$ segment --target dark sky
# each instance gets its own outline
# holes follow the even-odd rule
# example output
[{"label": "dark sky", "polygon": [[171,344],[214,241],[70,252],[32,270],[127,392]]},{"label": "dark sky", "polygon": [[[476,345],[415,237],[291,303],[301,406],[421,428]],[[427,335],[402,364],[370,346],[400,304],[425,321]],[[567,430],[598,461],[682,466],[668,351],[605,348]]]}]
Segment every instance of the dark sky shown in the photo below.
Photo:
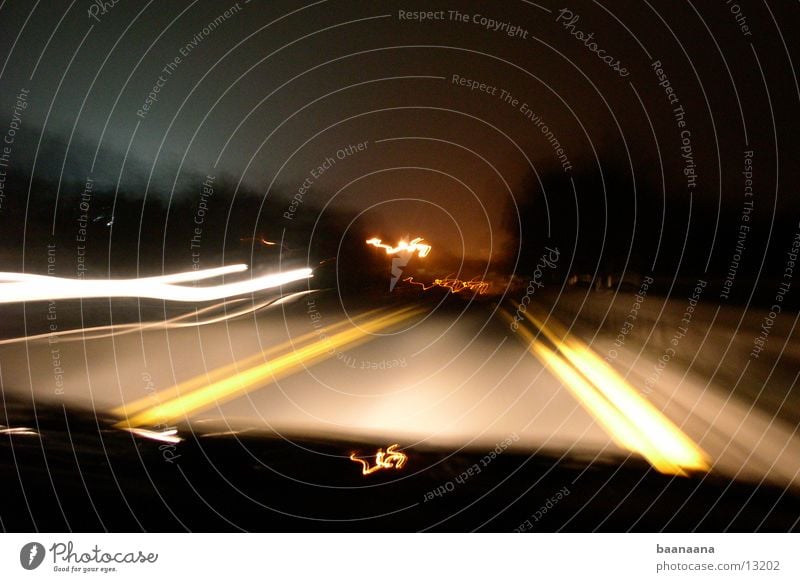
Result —
[{"label": "dark sky", "polygon": [[[318,212],[324,204],[364,212],[360,219],[375,224],[377,236],[422,235],[450,253],[483,259],[513,252],[516,232],[507,219],[538,177],[596,173],[597,196],[604,196],[600,170],[609,166],[633,172],[638,187],[670,201],[692,197],[707,209],[741,204],[743,152],[754,150],[758,208],[796,213],[798,84],[790,59],[797,59],[798,6],[789,2],[571,2],[567,4],[518,0],[472,2],[262,1],[137,2],[121,0],[105,12],[87,0],[68,2],[6,0],[0,4],[0,133],[6,133],[20,89],[30,90],[10,164],[14,169],[48,179],[94,180],[165,198],[185,187],[196,188],[204,175],[229,176],[268,197],[266,203],[282,208],[310,175],[314,181],[297,212]],[[688,129],[696,184],[687,184],[680,132]],[[671,105],[652,65],[659,60],[678,101]],[[158,99],[143,116],[137,113],[159,81]],[[488,86],[485,92],[453,83],[453,75]],[[36,204],[54,204],[53,193],[34,192]],[[329,157],[336,161],[316,179],[310,173]],[[403,14],[431,10],[431,18],[420,23]],[[686,125],[679,128],[672,108],[683,105]],[[163,69],[178,56],[181,60],[168,75]],[[503,101],[503,90],[518,101]],[[361,143],[361,151],[341,151]]]}]

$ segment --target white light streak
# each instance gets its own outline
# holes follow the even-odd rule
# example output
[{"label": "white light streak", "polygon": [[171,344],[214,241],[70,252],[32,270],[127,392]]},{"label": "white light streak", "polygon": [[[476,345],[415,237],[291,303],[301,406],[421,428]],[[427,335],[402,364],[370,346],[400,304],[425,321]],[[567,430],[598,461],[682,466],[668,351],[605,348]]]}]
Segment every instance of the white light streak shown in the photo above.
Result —
[{"label": "white light streak", "polygon": [[14,303],[28,301],[122,297],[148,298],[182,302],[199,302],[215,300],[261,291],[311,277],[313,272],[308,268],[266,275],[232,283],[207,286],[185,287],[176,284],[207,279],[246,270],[246,265],[239,264],[212,269],[145,278],[109,280],[105,279],[74,279],[19,273],[0,273],[0,303]]},{"label": "white light streak", "polygon": [[11,344],[44,340],[59,337],[65,342],[94,340],[120,336],[143,331],[166,330],[206,326],[238,318],[268,308],[277,306],[294,301],[307,294],[317,292],[317,290],[308,290],[288,294],[277,298],[273,298],[235,311],[229,311],[224,314],[206,319],[200,319],[200,315],[213,312],[239,302],[246,301],[245,298],[226,299],[225,301],[200,308],[195,308],[186,313],[164,321],[141,322],[122,324],[115,324],[57,331],[0,340],[0,346]]},{"label": "white light streak", "polygon": [[156,431],[139,428],[125,428],[123,429],[137,436],[171,444],[177,444],[183,440],[177,434],[177,429],[170,429],[163,431]]}]

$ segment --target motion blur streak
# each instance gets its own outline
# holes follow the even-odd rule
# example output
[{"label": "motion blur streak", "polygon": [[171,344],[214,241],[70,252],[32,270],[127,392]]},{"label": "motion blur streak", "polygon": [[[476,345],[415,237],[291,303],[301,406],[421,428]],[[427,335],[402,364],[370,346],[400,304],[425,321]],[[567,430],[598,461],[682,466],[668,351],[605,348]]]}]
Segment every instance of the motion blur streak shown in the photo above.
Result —
[{"label": "motion blur streak", "polygon": [[232,283],[202,287],[184,287],[175,284],[206,279],[245,270],[246,265],[232,265],[227,267],[157,277],[113,280],[95,279],[74,279],[16,273],[0,273],[0,289],[0,303],[14,303],[28,301],[87,298],[133,297],[160,299],[168,301],[193,302],[216,300],[272,288],[311,277],[313,272],[307,268],[271,274]]},{"label": "motion blur streak", "polygon": [[[668,419],[654,406],[644,398],[609,365],[592,352],[591,348],[576,338],[572,337],[564,330],[559,330],[563,340],[558,346],[562,354],[585,376],[638,427],[652,443],[667,456],[683,468],[708,471],[707,457],[691,439]],[[526,312],[526,316],[535,326],[544,331],[544,323],[532,314]]]},{"label": "motion blur streak", "polygon": [[[129,333],[154,329],[168,329],[172,327],[197,326],[215,322],[202,320],[186,323],[179,323],[183,320],[216,310],[223,306],[245,300],[240,298],[215,304],[180,315],[165,321],[141,322],[125,324],[115,324],[85,328],[78,328],[18,337],[0,340],[0,345],[5,345],[23,342],[30,342],[58,337],[61,341],[90,340],[120,336]],[[253,308],[254,311],[272,302],[268,301]],[[79,336],[73,339],[68,336]]]},{"label": "motion blur streak", "polygon": [[38,433],[32,429],[27,427],[7,427],[3,425],[0,425],[0,435],[7,435],[11,436],[15,435],[28,436],[38,436]]},{"label": "motion blur streak", "polygon": [[268,307],[273,307],[284,304],[307,294],[313,293],[317,290],[310,290],[290,294],[267,300],[245,308],[208,319],[197,319],[202,314],[209,313],[237,302],[245,301],[244,298],[231,299],[198,309],[189,312],[164,321],[141,322],[126,324],[116,324],[58,331],[0,340],[0,345],[48,339],[49,342],[54,337],[64,337],[63,341],[86,341],[121,336],[126,334],[149,330],[165,330],[210,325],[244,316]]},{"label": "motion blur streak", "polygon": [[179,397],[186,393],[235,374],[241,369],[257,364],[261,360],[283,352],[323,335],[347,326],[352,321],[357,321],[375,314],[381,310],[375,309],[346,320],[330,325],[321,330],[316,330],[295,338],[243,359],[200,375],[160,391],[152,393],[135,401],[124,404],[112,410],[112,415],[122,418],[141,411],[146,408],[160,404]]},{"label": "motion blur streak", "polygon": [[424,238],[418,237],[408,242],[401,240],[396,247],[382,243],[381,239],[376,238],[368,239],[366,243],[376,247],[385,249],[386,254],[396,254],[404,252],[412,253],[417,252],[419,257],[426,257],[430,252],[432,247],[431,246],[421,242]]},{"label": "motion blur streak", "polygon": [[[519,328],[523,338],[530,343],[530,350],[557,375],[620,444],[646,458],[657,471],[667,474],[686,475],[686,470],[709,471],[707,456],[691,439],[650,403],[643,398],[612,368],[591,352],[590,348],[563,330],[558,334],[546,327],[542,321],[525,310],[524,315],[555,347],[561,356],[546,347],[524,328]],[[504,317],[510,321],[512,316],[504,312]]]},{"label": "motion blur streak", "polygon": [[[617,444],[631,451],[638,451],[646,446],[637,432],[611,403],[601,396],[591,384],[564,360],[536,339],[533,334],[524,327],[520,326],[518,331],[526,342],[530,344],[530,351],[560,379],[582,405],[589,411],[592,416],[600,422]],[[513,320],[506,311],[500,313],[509,321]]]},{"label": "motion blur streak", "polygon": [[378,450],[375,456],[375,465],[370,468],[369,462],[356,457],[356,453],[351,453],[349,459],[362,465],[362,475],[368,475],[382,469],[389,469],[394,468],[399,470],[404,466],[408,458],[406,454],[396,450],[399,444],[393,444],[388,446],[385,453],[382,448]]},{"label": "motion blur streak", "polygon": [[116,424],[117,428],[131,428],[170,423],[212,406],[217,403],[241,396],[270,382],[290,374],[303,367],[309,366],[335,354],[337,350],[346,347],[352,347],[363,341],[370,339],[370,335],[418,315],[424,311],[419,308],[407,307],[386,315],[364,322],[359,326],[336,334],[280,356],[269,362],[256,366],[232,376],[215,382],[165,403],[155,406]]},{"label": "motion blur streak", "polygon": [[183,440],[177,436],[177,429],[171,429],[163,431],[157,431],[135,428],[131,428],[125,429],[135,435],[157,441],[172,444],[177,444]]},{"label": "motion blur streak", "polygon": [[435,287],[440,287],[448,289],[453,293],[459,293],[466,290],[472,290],[479,294],[486,294],[489,290],[492,284],[476,278],[467,281],[449,276],[443,279],[436,279],[430,284],[426,285],[426,283],[414,281],[412,277],[408,277],[402,281],[421,287],[425,291]]},{"label": "motion blur streak", "polygon": [[[226,266],[201,270],[195,270],[172,274],[134,279],[136,281],[161,284],[168,284],[183,283],[207,279],[240,272],[246,271],[248,267],[244,264],[235,264]],[[78,283],[92,280],[78,279],[68,279],[55,277],[48,275],[39,275],[26,273],[0,272],[0,282],[41,282],[39,283],[58,281],[74,282]],[[93,280],[95,281],[110,282],[106,280]]]},{"label": "motion blur streak", "polygon": [[[644,398],[609,365],[592,352],[591,348],[553,322],[552,326],[558,334],[546,329],[542,320],[533,315],[529,310],[524,315],[553,342],[562,354],[585,376],[630,420],[659,451],[682,468],[707,471],[709,467],[706,454],[684,433],[648,401]],[[563,339],[558,341],[558,335]]]}]

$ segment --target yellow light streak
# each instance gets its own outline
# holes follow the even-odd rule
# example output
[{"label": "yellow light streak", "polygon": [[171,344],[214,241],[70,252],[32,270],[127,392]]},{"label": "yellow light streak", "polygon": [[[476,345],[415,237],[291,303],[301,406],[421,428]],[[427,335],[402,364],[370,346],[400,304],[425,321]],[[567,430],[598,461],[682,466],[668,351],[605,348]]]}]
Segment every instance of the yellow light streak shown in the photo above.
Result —
[{"label": "yellow light streak", "polygon": [[483,295],[489,291],[491,284],[482,280],[480,280],[476,277],[468,281],[458,279],[448,275],[448,277],[441,279],[436,279],[430,284],[426,285],[426,283],[414,281],[412,277],[408,277],[402,281],[419,286],[426,291],[435,287],[441,287],[449,289],[453,293],[459,293],[467,290],[471,290]]},{"label": "yellow light streak", "polygon": [[430,252],[432,247],[430,245],[420,242],[424,240],[422,237],[418,237],[408,242],[401,240],[395,248],[390,245],[382,243],[381,239],[377,238],[372,238],[367,240],[366,243],[376,247],[385,249],[387,255],[396,254],[403,252],[417,253],[420,258],[427,256]]},{"label": "yellow light streak", "polygon": [[401,452],[396,450],[399,444],[391,444],[384,453],[383,448],[379,448],[375,456],[375,465],[370,467],[369,462],[363,459],[357,458],[355,452],[351,453],[349,459],[362,465],[362,475],[369,475],[377,471],[384,469],[401,469],[407,461],[407,455]]},{"label": "yellow light streak", "polygon": [[[554,321],[549,327],[528,308],[523,314],[555,347],[557,352],[549,349],[536,339],[534,335],[521,325],[518,330],[524,339],[529,342],[531,352],[551,369],[578,400],[604,427],[618,444],[645,457],[656,470],[666,474],[685,475],[687,470],[709,471],[708,457],[696,444],[659,410],[635,391],[616,371],[592,352],[590,347],[570,335]],[[511,322],[511,315],[504,311],[503,316]]]},{"label": "yellow light streak", "polygon": [[367,321],[356,327],[317,341],[267,362],[201,387],[193,391],[152,407],[116,424],[116,428],[131,428],[157,425],[161,423],[173,424],[178,420],[225,401],[241,396],[270,382],[289,375],[304,367],[312,365],[334,354],[345,346],[351,347],[367,339],[372,334],[420,314],[423,310],[419,308],[407,307],[396,312]]},{"label": "yellow light streak", "polygon": [[141,411],[158,403],[163,403],[203,386],[217,381],[237,373],[241,369],[246,368],[275,355],[319,337],[323,334],[327,335],[336,330],[347,326],[352,322],[358,321],[376,314],[383,310],[375,309],[342,321],[297,337],[240,360],[199,375],[157,392],[153,392],[136,400],[124,404],[110,411],[113,416],[124,418]]},{"label": "yellow light streak", "polygon": [[[561,332],[563,340],[556,344],[558,348],[571,363],[599,389],[634,425],[638,426],[648,440],[668,458],[681,467],[694,470],[709,470],[707,455],[682,431],[651,403],[642,396],[609,365],[594,353],[589,346],[569,334],[555,322],[553,327]],[[541,330],[545,329],[543,321],[526,310],[524,316]]]},{"label": "yellow light streak", "polygon": [[190,302],[210,301],[269,289],[311,277],[312,271],[306,268],[265,275],[231,283],[216,285],[186,287],[178,284],[212,278],[246,270],[246,265],[232,265],[225,267],[154,277],[126,279],[76,279],[19,273],[0,272],[0,303],[14,303],[28,301],[125,297],[153,298],[167,301]]}]

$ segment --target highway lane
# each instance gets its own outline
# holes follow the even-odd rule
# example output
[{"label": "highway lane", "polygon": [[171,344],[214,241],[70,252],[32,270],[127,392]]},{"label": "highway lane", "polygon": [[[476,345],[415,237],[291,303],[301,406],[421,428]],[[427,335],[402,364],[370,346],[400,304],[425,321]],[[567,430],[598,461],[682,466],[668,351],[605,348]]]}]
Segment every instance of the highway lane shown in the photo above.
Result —
[{"label": "highway lane", "polygon": [[351,349],[341,349],[326,360],[279,381],[271,388],[257,391],[200,415],[204,423],[211,423],[220,428],[261,425],[287,435],[306,433],[402,442],[404,446],[462,447],[491,448],[513,435],[519,438],[515,446],[530,451],[566,452],[584,457],[603,447],[610,455],[624,453],[553,375],[527,353],[526,347],[493,318],[487,303],[460,314],[456,309],[424,313],[413,321]]},{"label": "highway lane", "polygon": [[[476,448],[485,451],[512,437],[512,447],[520,451],[567,455],[585,460],[642,456],[665,474],[711,471],[752,481],[797,486],[800,442],[791,428],[699,377],[675,377],[646,394],[641,391],[644,374],[653,366],[646,356],[618,359],[611,369],[596,355],[608,349],[608,341],[600,336],[590,345],[565,331],[555,319],[526,318],[515,332],[505,316],[494,314],[493,304],[411,302],[399,298],[345,311],[334,291],[302,295],[247,315],[203,326],[174,329],[153,328],[91,340],[64,337],[0,345],[3,394],[94,409],[105,424],[122,429],[146,429],[154,436],[175,425],[184,439],[190,432],[267,431],[288,437],[329,436],[412,447]],[[515,305],[504,305],[509,314]]]},{"label": "highway lane", "polygon": [[[344,313],[335,293],[319,293],[233,320],[200,327],[164,330],[158,328],[84,341],[79,334],[50,344],[49,339],[0,346],[3,388],[9,395],[94,409],[101,417],[121,420],[142,410],[129,405],[144,402],[153,408],[182,392],[206,387],[223,378],[232,378],[277,358],[290,356],[314,343],[325,348],[318,359],[294,362],[290,374],[275,380],[268,369],[244,392],[217,399],[213,393],[206,405],[166,417],[157,412],[141,426],[165,426],[188,420],[196,426],[215,426],[226,429],[259,428],[290,434],[328,434],[403,439],[406,444],[423,443],[433,446],[492,446],[516,433],[519,446],[531,450],[569,451],[581,455],[604,447],[610,454],[624,454],[593,419],[526,350],[526,346],[491,318],[492,311],[486,303],[461,313],[453,308],[416,314],[411,320],[379,331],[361,328],[364,323],[405,308],[403,303]],[[326,340],[352,328],[363,332],[350,345],[328,346]]]}]

